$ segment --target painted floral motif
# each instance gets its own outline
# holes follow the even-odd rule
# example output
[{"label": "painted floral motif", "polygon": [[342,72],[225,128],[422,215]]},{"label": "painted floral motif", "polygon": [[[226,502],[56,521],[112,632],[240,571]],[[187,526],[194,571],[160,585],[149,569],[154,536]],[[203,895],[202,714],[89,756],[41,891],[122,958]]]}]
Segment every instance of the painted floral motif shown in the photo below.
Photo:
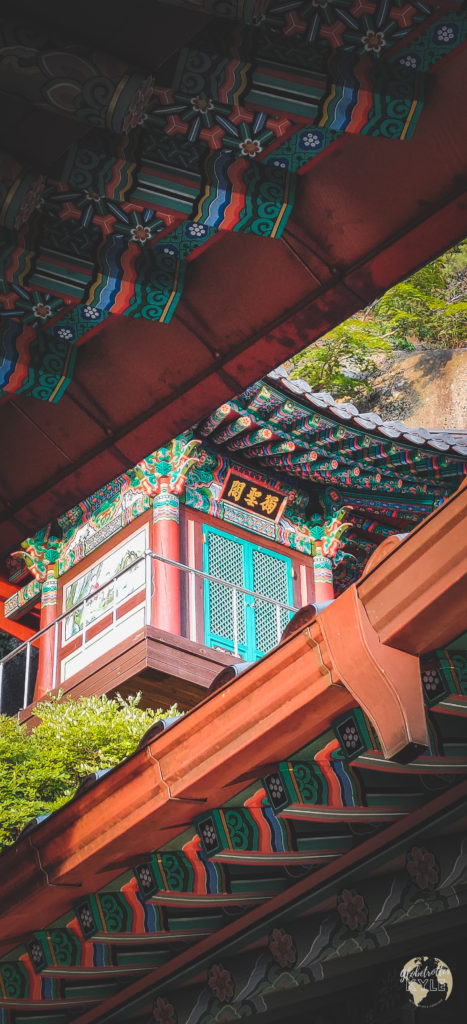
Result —
[{"label": "painted floral motif", "polygon": [[362,38],[362,42],[366,51],[371,52],[379,53],[386,44],[384,33],[380,32],[369,32]]},{"label": "painted floral motif", "polygon": [[74,337],[74,333],[72,329],[68,327],[56,327],[55,332],[56,336],[62,340],[68,341],[72,341]]},{"label": "painted floral motif", "polygon": [[29,292],[21,286],[15,284],[10,287],[5,282],[0,291],[0,306],[2,319],[20,320],[23,326],[29,325],[35,328],[43,325],[44,321],[60,312],[64,306],[63,299],[42,293],[36,290]]},{"label": "painted floral motif", "polygon": [[436,860],[433,854],[424,848],[414,846],[408,854],[406,866],[408,872],[412,879],[419,888],[425,890],[435,888],[439,881],[440,875]]},{"label": "painted floral motif", "polygon": [[177,1017],[174,1006],[164,998],[158,997],[153,1008],[153,1019],[159,1024],[176,1024]]},{"label": "painted floral motif", "polygon": [[345,889],[338,895],[337,910],[344,924],[352,931],[357,931],[362,929],[368,924],[368,910],[363,899],[362,895],[354,890]]},{"label": "painted floral motif", "polygon": [[200,96],[196,96],[191,98],[191,104],[194,110],[202,114],[208,114],[206,113],[214,108],[214,104],[212,99]]},{"label": "painted floral motif", "polygon": [[356,729],[354,725],[350,724],[345,729],[342,735],[342,739],[347,750],[352,750],[361,745],[358,734]]},{"label": "painted floral motif", "polygon": [[85,319],[90,320],[95,320],[100,319],[101,315],[101,311],[94,307],[86,305],[81,308],[81,314]]},{"label": "painted floral motif", "polygon": [[208,984],[220,1002],[225,1002],[233,997],[234,992],[233,981],[230,972],[218,964],[213,964],[209,972]]},{"label": "painted floral motif", "polygon": [[281,137],[289,124],[288,119],[269,117],[262,111],[252,112],[238,107],[231,119],[233,131],[227,131],[222,141],[223,150],[230,150],[234,155],[246,157],[253,159],[265,150],[275,139]]},{"label": "painted floral motif", "polygon": [[195,238],[199,238],[203,237],[207,234],[207,230],[205,226],[198,223],[190,222],[185,226],[186,234],[190,237]]},{"label": "painted floral motif", "polygon": [[61,220],[72,219],[79,219],[81,228],[86,228],[93,224],[99,225],[104,235],[112,233],[116,220],[121,221],[128,220],[127,214],[110,199],[95,190],[87,189],[79,190],[61,190],[57,188],[46,196],[46,211],[54,217],[58,216]]},{"label": "painted floral motif", "polygon": [[232,110],[231,105],[200,95],[189,98],[178,94],[169,89],[160,89],[155,92],[160,102],[156,105],[153,101],[149,113],[150,120],[157,125],[164,126],[165,131],[170,135],[177,133],[184,134],[189,143],[204,142],[211,148],[219,148],[222,144],[222,140],[225,132],[236,136],[237,130],[235,123],[231,118]]},{"label": "painted floral motif", "polygon": [[457,29],[453,25],[445,24],[440,26],[439,26],[436,32],[436,38],[438,42],[447,44],[448,43],[453,42],[457,33]]},{"label": "painted floral motif", "polygon": [[139,224],[131,229],[131,234],[132,240],[143,244],[150,239],[151,235],[151,231],[149,227]]},{"label": "painted floral motif", "polygon": [[429,696],[433,696],[435,692],[439,689],[440,683],[439,675],[435,669],[428,668],[423,672],[422,677],[422,681],[424,685],[425,690],[427,691]]},{"label": "painted floral motif", "polygon": [[277,775],[271,775],[268,780],[268,786],[272,799],[277,802],[283,800],[285,796],[284,789],[280,777]]},{"label": "painted floral motif", "polygon": [[48,319],[52,314],[51,307],[47,304],[41,303],[37,303],[33,308],[33,312],[35,316],[42,320]]},{"label": "painted floral motif", "polygon": [[94,929],[94,920],[90,908],[86,904],[82,904],[79,908],[78,913],[79,920],[84,930],[89,932],[90,930]]},{"label": "painted floral motif", "polygon": [[404,66],[413,70],[417,69],[418,60],[417,56],[413,54],[408,54],[400,58],[399,63]]},{"label": "painted floral motif", "polygon": [[266,161],[269,165],[277,168],[283,170],[287,170],[288,166],[288,161],[283,158],[276,158]]},{"label": "painted floral motif", "polygon": [[15,219],[15,228],[18,229],[25,223],[41,203],[44,191],[45,183],[44,178],[39,178],[25,196]]},{"label": "painted floral motif", "polygon": [[141,883],[145,890],[149,890],[153,885],[153,878],[152,874],[150,870],[147,866],[143,865],[139,867],[138,871]]},{"label": "painted floral motif", "polygon": [[300,146],[305,149],[312,150],[320,148],[323,143],[323,138],[322,134],[316,131],[311,131],[309,130],[302,133],[300,137]]},{"label": "painted floral motif", "polygon": [[156,251],[161,253],[167,256],[173,257],[178,255],[178,251],[175,245],[168,244],[163,245],[158,245]]},{"label": "painted floral motif", "polygon": [[41,946],[37,940],[30,942],[28,948],[30,957],[32,961],[37,970],[43,962],[44,956]]},{"label": "painted floral motif", "polygon": [[[339,3],[334,0],[298,0],[288,3],[277,3],[272,0],[266,19],[281,30],[286,37],[304,37],[311,46],[319,40],[333,49],[343,47],[361,52],[363,48],[376,54],[383,48],[395,43],[423,20],[432,8],[426,5],[418,6],[398,0],[392,4],[376,3],[372,0],[343,0]],[[439,41],[451,42],[451,38]]]},{"label": "painted floral motif", "polygon": [[208,846],[217,844],[217,838],[215,830],[212,824],[206,823],[203,829],[202,836],[203,839]]},{"label": "painted floral motif", "polygon": [[[56,83],[46,92],[53,109],[75,103],[77,116],[90,125],[104,125],[121,136],[121,126],[128,137],[99,142],[94,153],[92,140],[74,145],[68,157],[70,178],[62,166],[58,180],[35,180],[29,171],[10,209],[11,222],[20,229],[40,205],[40,231],[76,247],[75,255],[90,263],[92,286],[83,299],[101,307],[99,321],[110,312],[111,291],[106,284],[106,268],[114,272],[122,260],[126,241],[132,243],[131,254],[143,297],[150,276],[148,248],[154,236],[182,226],[204,174],[210,188],[199,216],[206,224],[192,225],[183,237],[186,244],[162,254],[178,256],[181,263],[157,258],[161,250],[153,250],[157,290],[147,307],[144,298],[127,299],[129,315],[169,320],[182,290],[186,258],[221,226],[262,234],[283,229],[294,200],[295,171],[333,140],[333,130],[344,124],[345,111],[330,104],[325,131],[301,125],[279,111],[272,115],[252,108],[263,93],[260,70],[263,61],[290,61],[292,82],[308,45],[318,47],[317,68],[330,49],[341,47],[345,52],[336,62],[345,82],[363,49],[375,60],[396,44],[394,86],[405,96],[411,94],[413,70],[435,62],[460,40],[463,23],[455,11],[427,26],[424,35],[410,41],[410,52],[400,53],[400,41],[438,8],[427,2],[414,4],[396,0],[389,6],[380,0],[274,0],[229,0],[227,7],[239,10],[249,25],[266,20],[258,52],[254,32],[241,42],[235,28],[231,49],[222,53],[186,48],[180,52],[172,84],[155,86],[152,75],[138,77],[114,57],[70,57],[77,76],[65,84],[60,63],[44,72]],[[62,270],[74,280],[74,289],[65,288],[61,300],[30,297],[27,313],[10,293],[3,311],[10,339],[20,337],[19,326],[48,327],[50,332],[39,338],[39,348],[50,342],[59,351],[94,328],[97,317],[81,311],[76,266],[65,259]],[[143,189],[141,155],[159,150],[163,168],[181,165],[188,173],[189,183],[175,176],[182,201],[173,209],[141,211],[144,195],[156,195],[168,172],[152,169]],[[18,373],[14,386],[55,401],[61,395],[36,381],[34,365],[26,382]],[[396,133],[392,119],[376,109],[368,116],[372,134]],[[389,65],[374,66],[370,78],[384,93],[384,107],[391,103],[392,85],[385,88]],[[56,301],[77,310],[55,328]],[[55,290],[59,279],[40,264],[38,279]],[[143,137],[136,149],[127,133],[144,122]],[[207,7],[217,13],[226,5],[217,0],[206,0]],[[118,270],[115,277],[122,307],[125,293]],[[114,240],[105,250],[101,248],[99,231]],[[404,122],[404,101],[393,116],[399,125]],[[206,148],[213,150],[213,163],[205,173]],[[288,162],[273,148],[281,138]],[[222,196],[224,177],[229,179],[227,206]],[[387,489],[390,485],[377,473],[373,481]],[[23,244],[36,248],[35,232]],[[252,198],[251,204],[237,202],[240,194]],[[243,168],[232,167],[237,156],[243,157]],[[18,266],[16,280],[29,280]],[[410,133],[418,115],[410,113]],[[265,159],[265,176],[256,165]],[[135,241],[145,250],[135,256]],[[268,150],[274,150],[274,160],[268,160]],[[291,59],[296,49],[298,65]],[[223,153],[232,161],[222,163]],[[24,248],[22,260],[30,259]]]},{"label": "painted floral motif", "polygon": [[145,120],[146,116],[145,111],[148,104],[154,93],[154,81],[152,76],[148,76],[141,86],[136,92],[132,99],[127,111],[122,128],[124,133],[127,133]]},{"label": "painted floral motif", "polygon": [[272,932],[269,942],[269,949],[274,959],[282,968],[293,966],[296,961],[296,952],[293,941],[291,936],[282,929],[275,928]]},{"label": "painted floral motif", "polygon": [[105,198],[105,197],[96,191],[92,190],[85,189],[84,192],[86,199],[90,202],[96,202],[96,203]]},{"label": "painted floral motif", "polygon": [[259,141],[256,139],[247,138],[240,143],[240,150],[243,156],[247,156],[253,158],[261,152],[262,152],[262,147]]}]

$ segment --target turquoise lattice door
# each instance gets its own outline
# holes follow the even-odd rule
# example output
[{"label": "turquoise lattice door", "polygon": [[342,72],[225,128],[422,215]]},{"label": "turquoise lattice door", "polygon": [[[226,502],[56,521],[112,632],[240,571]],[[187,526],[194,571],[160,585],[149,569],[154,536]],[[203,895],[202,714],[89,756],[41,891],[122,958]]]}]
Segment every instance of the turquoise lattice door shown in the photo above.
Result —
[{"label": "turquoise lattice door", "polygon": [[[290,558],[268,550],[256,545],[251,545],[250,555],[251,559],[251,589],[256,593],[288,605],[293,605],[292,572],[292,564]],[[252,642],[249,658],[254,661],[270,650],[277,644],[284,629],[292,614],[285,609],[258,599],[247,598],[252,604],[253,617]]]},{"label": "turquoise lattice door", "polygon": [[[286,609],[276,610],[276,606],[239,592],[224,584],[206,580],[204,584],[205,641],[208,646],[234,652],[235,646],[235,628],[237,633],[238,653],[244,660],[256,660],[278,643],[278,635],[284,628],[291,615]],[[230,583],[286,604],[292,605],[292,566],[289,558],[208,526],[203,529],[203,570]]]}]

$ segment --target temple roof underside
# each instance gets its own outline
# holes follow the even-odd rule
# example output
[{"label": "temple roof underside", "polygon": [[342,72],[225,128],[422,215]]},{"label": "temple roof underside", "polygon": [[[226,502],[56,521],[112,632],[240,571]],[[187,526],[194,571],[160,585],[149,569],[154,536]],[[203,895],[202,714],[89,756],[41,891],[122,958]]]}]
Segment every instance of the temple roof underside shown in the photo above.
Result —
[{"label": "temple roof underside", "polygon": [[284,370],[279,369],[254,385],[236,400],[225,403],[196,427],[196,434],[232,459],[282,478],[285,491],[292,483],[309,493],[308,515],[334,516],[342,510],[343,522],[348,525],[341,538],[335,569],[335,579],[338,591],[358,577],[375,547],[391,534],[405,534],[456,490],[467,471],[467,433],[459,431],[451,433],[409,428],[401,421],[384,421],[375,413],[361,414],[353,404],[336,402],[328,393],[315,393],[305,381],[290,379]]}]

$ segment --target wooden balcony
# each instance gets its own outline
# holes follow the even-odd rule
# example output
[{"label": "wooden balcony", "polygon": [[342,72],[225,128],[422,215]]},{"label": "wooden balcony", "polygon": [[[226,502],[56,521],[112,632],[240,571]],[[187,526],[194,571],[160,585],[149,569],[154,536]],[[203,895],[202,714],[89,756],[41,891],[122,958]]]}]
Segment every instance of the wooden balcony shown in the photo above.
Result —
[{"label": "wooden balcony", "polygon": [[[272,631],[265,652],[280,640],[284,623],[280,615],[290,617],[296,608],[198,570],[147,551],[63,613],[0,662],[0,708],[8,714],[18,714],[21,722],[36,723],[34,694],[60,693],[63,697],[122,694],[123,698],[142,693],[141,706],[166,709],[175,703],[182,712],[202,701],[218,672],[248,656],[245,640],[246,625],[239,636],[238,607],[249,610],[259,605],[264,627],[264,609],[270,608],[269,621]],[[154,561],[166,563],[189,579],[180,589],[180,633],[171,632],[151,623],[153,616],[153,565]],[[225,611],[225,632],[218,635],[206,629],[204,589],[205,581],[227,590],[229,596]],[[138,565],[143,571],[133,575]],[[233,599],[232,617],[228,614]]]},{"label": "wooden balcony", "polygon": [[[188,639],[147,625],[123,640],[62,683],[53,692],[61,690],[64,696],[78,697],[104,694],[114,697],[118,691],[124,698],[142,691],[141,707],[167,707],[176,702],[180,710],[188,710],[202,700],[215,677],[222,669],[239,661],[236,657],[220,650],[214,650]],[[34,702],[20,712],[20,722],[31,722],[34,717]]]}]

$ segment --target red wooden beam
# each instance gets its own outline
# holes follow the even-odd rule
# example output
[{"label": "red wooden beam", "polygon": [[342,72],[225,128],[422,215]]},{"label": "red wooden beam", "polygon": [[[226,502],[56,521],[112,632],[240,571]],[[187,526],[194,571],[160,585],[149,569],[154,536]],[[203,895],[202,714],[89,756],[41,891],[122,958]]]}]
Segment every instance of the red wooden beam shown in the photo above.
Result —
[{"label": "red wooden beam", "polygon": [[[14,637],[22,641],[30,640],[34,635],[36,631],[33,629],[9,618],[5,617],[4,612],[4,601],[0,599],[0,629]],[[39,641],[36,641],[33,646],[39,646]]]},{"label": "red wooden beam", "polygon": [[35,630],[25,625],[5,617],[4,610],[5,600],[17,592],[17,588],[3,577],[0,575],[0,629],[20,640],[26,641],[34,635]]}]

